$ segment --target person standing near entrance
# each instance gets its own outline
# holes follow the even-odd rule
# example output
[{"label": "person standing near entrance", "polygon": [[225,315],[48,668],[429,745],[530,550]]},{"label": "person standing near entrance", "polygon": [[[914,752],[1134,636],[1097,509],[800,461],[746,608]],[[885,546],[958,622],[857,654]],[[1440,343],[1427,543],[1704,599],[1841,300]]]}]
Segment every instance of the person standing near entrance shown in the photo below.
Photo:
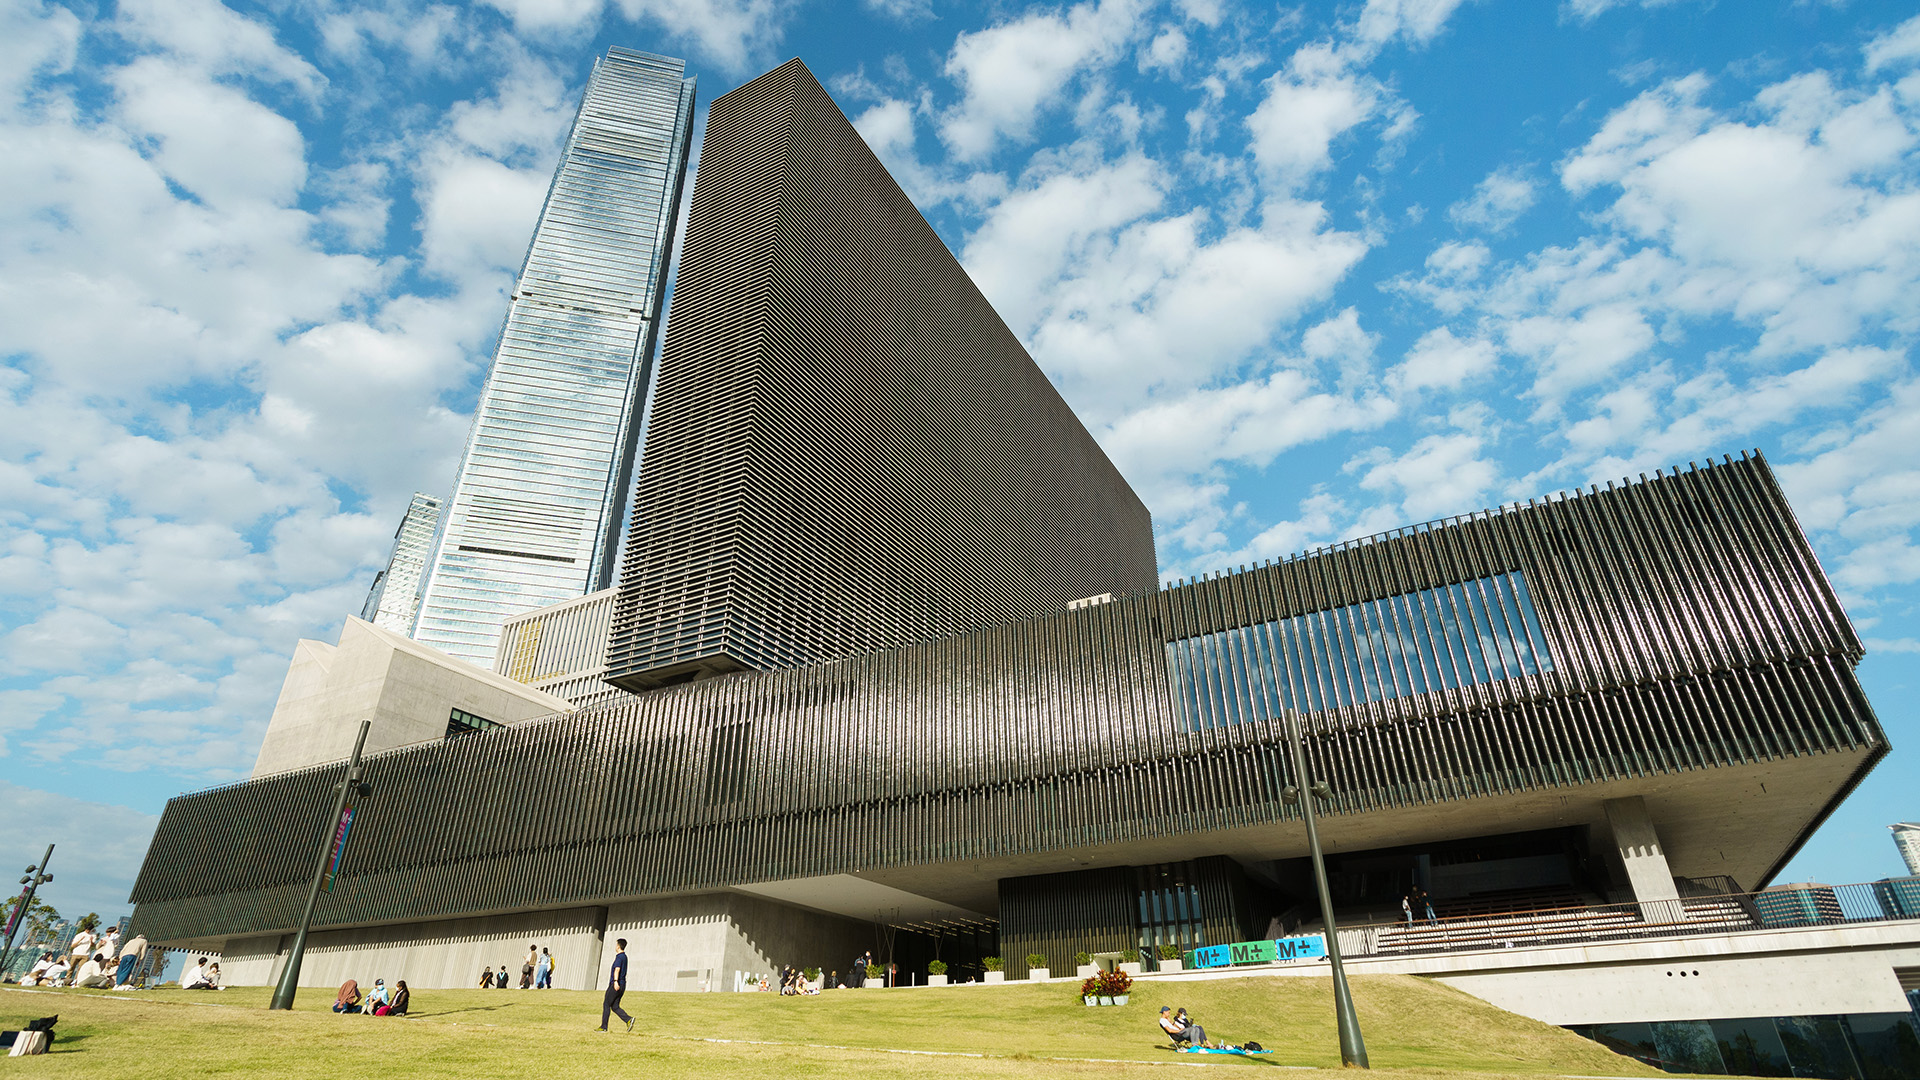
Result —
[{"label": "person standing near entrance", "polygon": [[618,1016],[626,1025],[628,1032],[632,1031],[634,1019],[620,1008],[620,1002],[626,986],[628,967],[628,959],[625,952],[627,940],[618,938],[616,942],[617,949],[611,968],[603,1002],[603,1016],[598,1031],[607,1032],[609,1016]]}]

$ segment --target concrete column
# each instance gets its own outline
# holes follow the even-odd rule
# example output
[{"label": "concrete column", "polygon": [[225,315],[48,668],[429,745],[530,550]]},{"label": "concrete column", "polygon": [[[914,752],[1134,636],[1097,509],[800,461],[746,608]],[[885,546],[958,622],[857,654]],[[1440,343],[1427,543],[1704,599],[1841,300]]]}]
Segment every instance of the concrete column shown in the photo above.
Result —
[{"label": "concrete column", "polygon": [[1638,796],[1607,801],[1604,806],[1618,859],[1636,901],[1641,902],[1642,917],[1651,922],[1680,921],[1684,916],[1671,870],[1643,799]]}]

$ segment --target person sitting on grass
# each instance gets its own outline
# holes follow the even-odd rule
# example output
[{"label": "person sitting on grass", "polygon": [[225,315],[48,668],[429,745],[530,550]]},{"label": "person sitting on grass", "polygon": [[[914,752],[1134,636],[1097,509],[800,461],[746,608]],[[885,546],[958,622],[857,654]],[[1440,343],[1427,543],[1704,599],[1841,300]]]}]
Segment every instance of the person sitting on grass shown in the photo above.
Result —
[{"label": "person sitting on grass", "polygon": [[376,979],[375,987],[367,996],[362,1005],[362,1013],[366,1015],[380,1015],[379,1010],[388,1005],[390,992],[382,979]]},{"label": "person sitting on grass", "polygon": [[374,1016],[403,1016],[407,1014],[410,1003],[410,993],[405,980],[398,980],[390,1001],[374,1010]]},{"label": "person sitting on grass", "polygon": [[105,971],[105,957],[97,953],[88,959],[77,972],[73,983],[76,987],[100,989],[111,989],[113,985],[112,976]]},{"label": "person sitting on grass", "polygon": [[358,988],[356,980],[349,979],[341,985],[332,1008],[335,1013],[359,1013],[362,996]]},{"label": "person sitting on grass", "polygon": [[37,961],[22,980],[22,985],[31,987],[40,985],[55,961],[51,952],[43,954],[41,958]]},{"label": "person sitting on grass", "polygon": [[1184,1042],[1196,1047],[1205,1047],[1210,1046],[1203,1028],[1193,1023],[1183,1007],[1176,1014],[1170,1007],[1164,1006],[1160,1009],[1159,1024],[1176,1046]]},{"label": "person sitting on grass", "polygon": [[63,956],[56,955],[51,964],[43,974],[40,985],[53,986],[59,986],[64,985],[70,970],[67,959]]},{"label": "person sitting on grass", "polygon": [[199,957],[197,964],[182,975],[179,986],[183,989],[193,989],[208,990],[217,988],[209,966],[209,957]]}]

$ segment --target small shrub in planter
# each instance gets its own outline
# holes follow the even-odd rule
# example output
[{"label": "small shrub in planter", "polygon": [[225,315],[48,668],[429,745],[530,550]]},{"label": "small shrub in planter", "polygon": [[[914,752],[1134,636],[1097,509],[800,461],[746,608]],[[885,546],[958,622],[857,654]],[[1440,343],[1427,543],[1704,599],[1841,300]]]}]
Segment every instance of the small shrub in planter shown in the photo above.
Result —
[{"label": "small shrub in planter", "polygon": [[1162,944],[1157,946],[1157,959],[1162,960],[1178,960],[1182,958],[1182,950],[1177,946],[1169,944]]},{"label": "small shrub in planter", "polygon": [[995,972],[1002,971],[1004,967],[1004,962],[1002,958],[995,956],[982,957],[982,962],[985,970]]},{"label": "small shrub in planter", "polygon": [[1073,959],[1076,966],[1086,966],[1092,963],[1092,959],[1089,953],[1083,951],[1075,953]]},{"label": "small shrub in planter", "polygon": [[944,961],[934,960],[928,964],[928,973],[931,975],[943,975],[947,973],[949,967]]},{"label": "small shrub in planter", "polygon": [[1047,957],[1043,954],[1027,954],[1026,961],[1029,969],[1047,968],[1048,964]]},{"label": "small shrub in planter", "polygon": [[803,969],[802,973],[805,979],[810,982],[814,982],[819,980],[821,973],[821,969],[814,967],[808,967]]},{"label": "small shrub in planter", "polygon": [[1126,973],[1117,971],[1099,973],[1084,980],[1080,988],[1080,995],[1089,1004],[1125,1004],[1133,981]]}]

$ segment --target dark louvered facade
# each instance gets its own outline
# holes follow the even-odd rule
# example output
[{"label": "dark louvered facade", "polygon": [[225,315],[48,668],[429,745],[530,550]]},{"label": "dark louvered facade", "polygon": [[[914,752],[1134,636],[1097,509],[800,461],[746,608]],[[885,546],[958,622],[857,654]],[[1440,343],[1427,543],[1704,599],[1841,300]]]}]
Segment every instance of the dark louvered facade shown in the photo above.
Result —
[{"label": "dark louvered facade", "polygon": [[796,59],[716,101],[709,114],[636,493],[609,653],[609,682],[634,690],[731,670],[775,670],[943,637],[1058,611],[1080,598],[1148,589],[1157,580],[1150,520],[1144,506],[811,73]]},{"label": "dark louvered facade", "polygon": [[[1763,460],[1753,456],[1421,526],[1112,602],[794,670],[732,674],[646,693],[623,705],[380,754],[366,768],[373,787],[323,922],[392,923],[653,897],[846,874],[999,918],[1001,948],[1125,938],[1130,928],[1126,874],[1169,865],[1193,880],[1196,934],[1261,918],[1237,899],[1232,874],[1304,853],[1302,829],[1279,789],[1291,780],[1277,709],[1301,709],[1311,766],[1336,792],[1321,828],[1334,853],[1534,830],[1599,828],[1608,799],[1645,799],[1675,874],[1763,885],[1888,749],[1853,673],[1862,647]],[[339,767],[333,765],[180,797],[170,801],[135,889],[136,927],[159,942],[281,932],[293,924]],[[1049,892],[1042,875],[1103,868],[1099,887]]]}]

